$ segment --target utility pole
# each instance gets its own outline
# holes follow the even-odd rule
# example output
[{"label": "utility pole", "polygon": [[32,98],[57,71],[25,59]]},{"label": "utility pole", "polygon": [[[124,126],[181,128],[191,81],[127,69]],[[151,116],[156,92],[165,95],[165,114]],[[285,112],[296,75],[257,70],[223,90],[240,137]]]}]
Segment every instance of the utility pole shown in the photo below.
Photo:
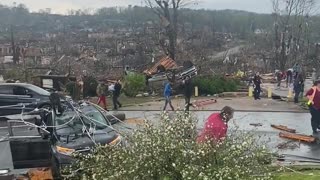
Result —
[{"label": "utility pole", "polygon": [[11,28],[11,42],[12,50],[13,60],[14,64],[17,64],[19,59],[18,59],[16,51],[16,48],[14,40],[13,26],[12,24],[10,30]]}]

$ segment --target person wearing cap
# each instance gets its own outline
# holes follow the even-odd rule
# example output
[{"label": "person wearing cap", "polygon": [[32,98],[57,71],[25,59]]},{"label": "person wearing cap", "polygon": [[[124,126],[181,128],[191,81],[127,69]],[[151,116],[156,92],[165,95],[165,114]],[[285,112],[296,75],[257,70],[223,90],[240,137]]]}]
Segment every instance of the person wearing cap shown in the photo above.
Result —
[{"label": "person wearing cap", "polygon": [[225,106],[221,111],[220,113],[215,113],[211,114],[205,123],[204,128],[201,132],[197,139],[197,142],[200,143],[208,141],[215,142],[220,142],[224,140],[227,134],[228,126],[228,122],[233,118],[234,110],[234,109],[228,106]]},{"label": "person wearing cap", "polygon": [[314,134],[318,133],[318,131],[320,123],[320,80],[317,80],[314,85],[306,94],[306,95],[308,99],[308,104],[311,116],[311,126]]}]

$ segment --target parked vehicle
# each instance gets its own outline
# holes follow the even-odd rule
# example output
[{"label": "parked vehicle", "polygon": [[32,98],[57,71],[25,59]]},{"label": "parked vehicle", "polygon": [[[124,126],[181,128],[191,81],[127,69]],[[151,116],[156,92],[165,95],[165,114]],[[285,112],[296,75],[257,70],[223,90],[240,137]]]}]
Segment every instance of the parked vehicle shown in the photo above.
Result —
[{"label": "parked vehicle", "polygon": [[20,114],[24,103],[25,106],[24,111],[27,112],[34,110],[36,108],[41,108],[50,107],[50,102],[49,98],[50,94],[49,92],[39,87],[35,86],[31,84],[19,83],[2,83],[4,84],[0,84],[0,116],[11,115],[16,114]]},{"label": "parked vehicle", "polygon": [[122,137],[110,126],[126,118],[124,114],[118,114],[114,115],[106,114],[96,106],[88,103],[75,103],[69,100],[59,102],[62,109],[59,109],[57,113],[56,110],[53,106],[56,102],[51,102],[52,107],[51,110],[41,109],[38,112],[41,118],[36,120],[35,124],[38,126],[39,138],[25,136],[15,138],[15,136],[11,134],[10,140],[10,145],[14,167],[26,169],[26,168],[43,167],[52,167],[55,179],[59,179],[61,167],[71,164],[74,160],[72,156],[75,153],[88,153],[97,145],[119,145],[122,141]]}]

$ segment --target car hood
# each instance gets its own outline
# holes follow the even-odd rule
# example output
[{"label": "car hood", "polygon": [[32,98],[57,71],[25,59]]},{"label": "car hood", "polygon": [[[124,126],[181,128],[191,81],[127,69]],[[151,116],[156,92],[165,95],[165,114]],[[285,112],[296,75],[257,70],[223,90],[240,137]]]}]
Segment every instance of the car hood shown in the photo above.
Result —
[{"label": "car hood", "polygon": [[[60,140],[55,144],[58,146],[77,150],[89,149],[97,144],[104,145],[111,143],[112,141],[116,139],[119,135],[115,133],[115,131],[108,129],[105,129],[101,130],[97,130],[92,134],[91,135],[91,139],[88,135],[84,133],[75,135],[76,134],[72,134],[60,136]],[[62,129],[58,131],[62,131],[65,129]],[[71,132],[69,130],[65,130],[69,132]],[[92,141],[94,140],[95,142]]]}]

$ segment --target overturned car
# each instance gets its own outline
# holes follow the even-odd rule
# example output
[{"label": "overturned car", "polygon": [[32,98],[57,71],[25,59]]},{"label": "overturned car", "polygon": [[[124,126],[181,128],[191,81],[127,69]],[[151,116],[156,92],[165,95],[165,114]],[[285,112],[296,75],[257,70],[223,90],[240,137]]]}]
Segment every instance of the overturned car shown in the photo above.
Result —
[{"label": "overturned car", "polygon": [[176,83],[174,84],[178,84],[180,83],[187,77],[192,78],[198,75],[198,70],[194,64],[190,61],[185,61],[183,65],[184,66],[178,66],[175,62],[175,61],[170,58],[166,58],[161,60],[151,68],[143,72],[146,74],[146,83],[150,91],[156,91],[158,92],[162,90],[166,82],[170,81]]}]

